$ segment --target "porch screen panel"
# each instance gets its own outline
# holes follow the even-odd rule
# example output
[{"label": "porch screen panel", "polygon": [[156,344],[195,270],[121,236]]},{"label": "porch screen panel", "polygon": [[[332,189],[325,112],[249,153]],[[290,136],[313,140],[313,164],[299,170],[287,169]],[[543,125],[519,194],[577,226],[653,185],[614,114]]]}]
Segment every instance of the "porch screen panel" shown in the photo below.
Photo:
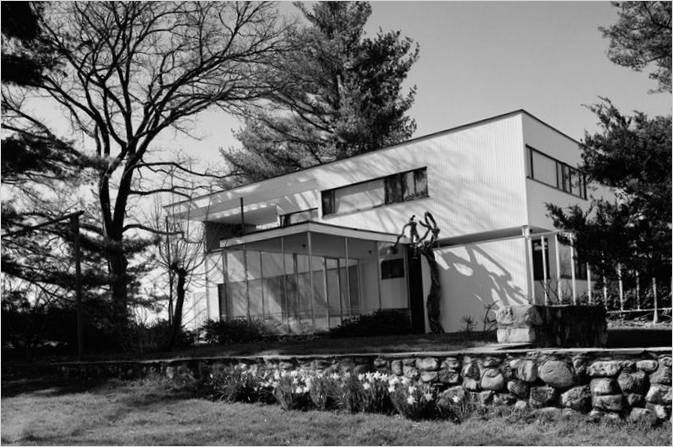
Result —
[{"label": "porch screen panel", "polygon": [[341,292],[339,263],[338,263],[337,259],[330,258],[326,258],[327,289],[329,312],[329,323],[330,327],[336,327],[341,323],[342,313]]},{"label": "porch screen panel", "polygon": [[263,318],[262,293],[262,277],[260,252],[253,250],[247,250],[246,256],[247,264],[248,293],[249,301],[249,313],[251,318]]},{"label": "porch screen panel", "polygon": [[313,323],[312,310],[311,311],[312,292],[310,286],[309,257],[305,255],[296,254],[297,277],[296,312],[296,316],[300,324],[304,327],[312,327]]},{"label": "porch screen panel", "polygon": [[284,261],[285,270],[284,281],[284,290],[285,298],[283,304],[283,313],[284,319],[290,318],[293,319],[297,318],[297,297],[298,293],[297,280],[297,276],[294,262],[295,262],[293,254],[284,254]]},{"label": "porch screen panel", "polygon": [[240,250],[227,252],[227,289],[228,291],[227,296],[230,302],[231,318],[247,317],[247,290],[244,253]]},{"label": "porch screen panel", "polygon": [[325,282],[323,257],[313,256],[311,267],[313,271],[313,282],[314,298],[313,309],[315,321],[315,330],[326,330],[329,328],[327,299],[325,295]]},{"label": "porch screen panel", "polygon": [[282,254],[276,253],[262,252],[263,300],[264,318],[276,321],[282,321],[283,283],[284,278]]},{"label": "porch screen panel", "polygon": [[359,268],[357,262],[356,262],[348,267],[349,277],[350,302],[350,310],[352,315],[360,315],[361,311],[360,300],[359,273]]}]

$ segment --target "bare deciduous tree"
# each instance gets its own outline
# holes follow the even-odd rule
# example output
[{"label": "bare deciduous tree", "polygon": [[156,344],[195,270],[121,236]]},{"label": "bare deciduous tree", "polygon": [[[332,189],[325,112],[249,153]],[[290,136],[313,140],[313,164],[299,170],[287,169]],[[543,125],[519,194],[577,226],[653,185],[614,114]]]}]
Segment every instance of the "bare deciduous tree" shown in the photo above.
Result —
[{"label": "bare deciduous tree", "polygon": [[[58,59],[58,67],[31,86],[54,100],[66,110],[73,128],[84,136],[85,143],[79,150],[83,153],[94,153],[101,161],[97,173],[97,195],[100,208],[101,230],[107,245],[106,254],[110,271],[110,284],[115,318],[122,326],[128,318],[128,261],[126,251],[129,237],[138,231],[157,231],[129,218],[129,208],[135,199],[165,190],[138,188],[137,183],[138,172],[162,166],[163,160],[149,160],[150,147],[160,133],[171,127],[188,133],[190,122],[200,111],[215,106],[235,114],[243,104],[264,97],[271,89],[259,74],[284,50],[285,25],[279,22],[272,5],[265,3],[233,2],[58,2],[47,4],[43,26],[45,41]],[[172,193],[187,196],[177,186]]]}]

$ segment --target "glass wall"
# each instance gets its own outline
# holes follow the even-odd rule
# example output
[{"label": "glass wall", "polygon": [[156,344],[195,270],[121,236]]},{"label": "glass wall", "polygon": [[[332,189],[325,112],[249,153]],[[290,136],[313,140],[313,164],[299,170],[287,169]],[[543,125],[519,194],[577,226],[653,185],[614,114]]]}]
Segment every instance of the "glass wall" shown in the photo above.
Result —
[{"label": "glass wall", "polygon": [[[324,331],[337,326],[346,319],[361,314],[362,283],[361,276],[368,266],[376,263],[375,241],[351,240],[353,256],[349,256],[346,238],[314,234],[309,244],[307,234],[298,234],[263,242],[251,243],[240,249],[225,251],[223,258],[225,274],[224,283],[219,285],[220,317],[224,319],[244,318],[259,319],[282,332],[297,332]],[[378,302],[378,279],[374,275],[368,282],[366,293],[373,294],[373,305]],[[313,256],[309,257],[309,245]]]}]

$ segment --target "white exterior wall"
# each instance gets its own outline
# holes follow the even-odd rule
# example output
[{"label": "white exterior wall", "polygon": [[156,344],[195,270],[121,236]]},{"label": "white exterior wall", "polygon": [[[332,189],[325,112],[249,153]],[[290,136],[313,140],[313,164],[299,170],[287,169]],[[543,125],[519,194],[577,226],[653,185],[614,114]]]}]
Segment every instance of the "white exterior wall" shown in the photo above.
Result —
[{"label": "white exterior wall", "polygon": [[425,138],[287,175],[281,176],[195,200],[193,205],[202,208],[202,212],[192,211],[190,218],[207,218],[212,221],[229,219],[234,223],[239,212],[239,199],[243,196],[247,223],[252,223],[255,213],[261,217],[264,209],[272,210],[278,207],[283,213],[308,208],[320,208],[320,191],[326,190],[417,168],[427,167],[429,198],[381,206],[372,209],[350,213],[324,216],[315,221],[342,226],[394,233],[398,232],[413,213],[420,217],[427,211],[432,211],[441,229],[441,238],[522,225],[526,223],[525,188],[525,162],[521,149],[523,145],[521,114],[513,114],[503,118]]},{"label": "white exterior wall", "polygon": [[[441,323],[446,332],[456,332],[464,329],[463,317],[469,315],[477,324],[475,330],[482,330],[483,321],[486,305],[495,302],[499,305],[509,305],[524,304],[528,302],[527,292],[528,288],[526,281],[525,242],[523,238],[508,239],[447,247],[435,250],[435,255],[439,265],[442,300],[440,306]],[[422,260],[424,308],[430,285],[430,274],[427,262]],[[426,328],[428,327],[426,312]]]}]

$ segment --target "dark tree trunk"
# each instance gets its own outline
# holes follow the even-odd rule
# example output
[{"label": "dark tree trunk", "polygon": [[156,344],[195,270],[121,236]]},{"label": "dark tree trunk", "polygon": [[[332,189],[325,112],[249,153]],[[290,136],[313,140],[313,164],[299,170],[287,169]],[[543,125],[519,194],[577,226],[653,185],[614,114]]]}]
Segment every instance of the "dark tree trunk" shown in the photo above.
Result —
[{"label": "dark tree trunk", "polygon": [[175,311],[172,319],[171,336],[169,341],[168,348],[173,349],[182,330],[182,321],[183,307],[185,295],[185,289],[187,276],[188,274],[186,270],[182,269],[178,269],[177,272],[176,297],[175,306]]},{"label": "dark tree trunk", "polygon": [[430,290],[426,302],[426,307],[430,329],[433,334],[441,334],[445,332],[440,322],[440,300],[441,302],[440,288],[439,269],[432,246],[426,246],[419,249],[421,253],[426,259],[430,268],[431,283]]},{"label": "dark tree trunk", "polygon": [[127,275],[127,270],[128,262],[122,248],[120,243],[109,252],[108,257],[110,261],[111,277],[110,281],[112,297],[112,311],[113,325],[121,343],[123,344],[128,334],[128,321],[127,284],[128,280]]}]

